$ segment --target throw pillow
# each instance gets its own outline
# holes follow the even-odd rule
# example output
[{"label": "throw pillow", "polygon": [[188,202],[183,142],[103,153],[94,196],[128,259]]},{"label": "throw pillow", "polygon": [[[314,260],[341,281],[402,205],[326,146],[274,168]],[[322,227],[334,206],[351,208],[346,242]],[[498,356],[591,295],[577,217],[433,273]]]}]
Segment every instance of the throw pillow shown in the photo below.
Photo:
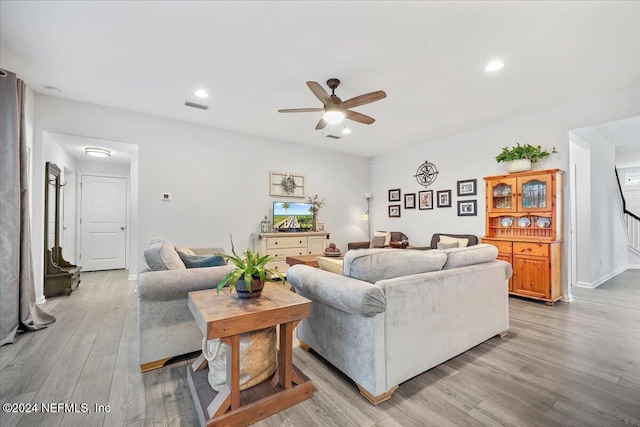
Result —
[{"label": "throw pillow", "polygon": [[383,248],[385,245],[385,236],[374,236],[371,241],[370,246],[370,248]]},{"label": "throw pillow", "polygon": [[183,262],[187,268],[199,268],[221,266],[226,265],[226,260],[222,256],[218,255],[205,256],[191,255],[178,251],[178,254]]},{"label": "throw pillow", "polygon": [[450,243],[446,243],[438,242],[437,247],[438,250],[450,249],[460,247],[459,242]]},{"label": "throw pillow", "polygon": [[181,252],[188,255],[196,255],[196,253],[189,248],[187,247],[178,247],[176,246],[175,248],[176,252]]},{"label": "throw pillow", "polygon": [[391,232],[381,231],[375,231],[374,233],[374,237],[379,236],[384,236],[385,238],[384,242],[384,246],[388,246],[391,239]]},{"label": "throw pillow", "polygon": [[180,270],[186,268],[174,248],[174,245],[165,239],[159,237],[155,237],[150,240],[143,254],[143,260],[150,271],[170,270]]},{"label": "throw pillow", "polygon": [[459,243],[459,247],[461,248],[469,246],[468,245],[469,239],[467,238],[456,238],[444,235],[440,235],[439,242],[446,244],[455,243]]}]

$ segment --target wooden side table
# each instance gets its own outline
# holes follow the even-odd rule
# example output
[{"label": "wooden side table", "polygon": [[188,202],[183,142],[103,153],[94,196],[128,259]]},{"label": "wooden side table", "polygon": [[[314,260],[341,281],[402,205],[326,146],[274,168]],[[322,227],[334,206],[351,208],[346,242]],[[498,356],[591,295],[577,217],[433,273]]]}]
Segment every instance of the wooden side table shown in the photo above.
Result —
[{"label": "wooden side table", "polygon": [[[267,417],[312,397],[313,391],[312,382],[292,364],[293,330],[300,320],[309,316],[311,301],[285,289],[282,285],[267,283],[260,298],[252,299],[238,299],[226,289],[217,294],[216,289],[189,292],[188,305],[202,333],[208,340],[218,338],[231,347],[226,356],[227,383],[217,394],[208,383],[208,366],[203,354],[192,365],[188,367],[188,381],[200,421],[201,426],[245,426]],[[240,392],[240,334],[269,327],[279,325],[280,333],[276,372],[272,379]]]}]

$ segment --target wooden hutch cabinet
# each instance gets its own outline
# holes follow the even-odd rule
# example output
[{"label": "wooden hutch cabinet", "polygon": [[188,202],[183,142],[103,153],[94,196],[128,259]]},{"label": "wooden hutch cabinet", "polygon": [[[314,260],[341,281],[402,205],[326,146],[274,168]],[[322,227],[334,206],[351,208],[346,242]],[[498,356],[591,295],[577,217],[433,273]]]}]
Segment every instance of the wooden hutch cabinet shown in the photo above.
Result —
[{"label": "wooden hutch cabinet", "polygon": [[562,298],[561,283],[561,267],[562,172],[557,169],[552,169],[488,177],[484,178],[486,182],[486,235],[482,238],[483,243],[495,245],[499,252],[498,258],[512,264],[514,272],[509,284],[509,294],[516,295],[544,301],[550,305]]}]

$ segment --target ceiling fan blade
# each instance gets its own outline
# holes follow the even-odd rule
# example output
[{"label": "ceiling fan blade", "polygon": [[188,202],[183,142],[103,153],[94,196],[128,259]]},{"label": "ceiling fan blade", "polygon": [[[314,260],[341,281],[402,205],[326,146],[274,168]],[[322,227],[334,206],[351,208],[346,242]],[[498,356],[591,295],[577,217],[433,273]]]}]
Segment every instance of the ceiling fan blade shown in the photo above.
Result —
[{"label": "ceiling fan blade", "polygon": [[312,81],[307,81],[306,84],[314,94],[325,106],[333,104],[333,102],[327,93],[322,87],[319,83]]},{"label": "ceiling fan blade", "polygon": [[345,112],[347,118],[354,121],[365,124],[371,124],[375,122],[375,119],[366,115],[353,111],[347,110]]},{"label": "ceiling fan blade", "polygon": [[339,104],[340,107],[345,109],[352,108],[370,103],[382,99],[386,98],[386,93],[383,91],[375,91],[346,100]]},{"label": "ceiling fan blade", "polygon": [[298,109],[281,109],[277,111],[280,113],[285,113],[304,112],[317,112],[324,111],[324,108],[300,108]]},{"label": "ceiling fan blade", "polygon": [[327,126],[328,122],[323,118],[321,118],[319,122],[317,124],[315,128],[315,130],[321,130],[325,128]]}]

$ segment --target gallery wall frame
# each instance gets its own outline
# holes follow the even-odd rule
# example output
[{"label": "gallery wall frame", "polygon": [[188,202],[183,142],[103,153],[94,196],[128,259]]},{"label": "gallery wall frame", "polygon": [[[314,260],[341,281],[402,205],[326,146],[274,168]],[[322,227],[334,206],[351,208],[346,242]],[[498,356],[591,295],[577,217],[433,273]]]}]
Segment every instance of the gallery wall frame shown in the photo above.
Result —
[{"label": "gallery wall frame", "polygon": [[462,200],[457,202],[457,216],[477,216],[477,200]]},{"label": "gallery wall frame", "polygon": [[457,195],[462,197],[466,196],[470,196],[477,195],[477,179],[470,179],[468,180],[457,181]]},{"label": "gallery wall frame", "polygon": [[396,217],[400,217],[401,215],[401,207],[398,203],[398,205],[389,205],[388,208],[388,216],[391,218]]},{"label": "gallery wall frame", "polygon": [[452,191],[450,190],[440,190],[442,191],[437,191],[436,196],[437,194],[437,207],[439,208],[452,207],[451,196]]},{"label": "gallery wall frame", "polygon": [[433,209],[433,190],[426,190],[418,192],[418,196],[419,210],[429,210]]}]

